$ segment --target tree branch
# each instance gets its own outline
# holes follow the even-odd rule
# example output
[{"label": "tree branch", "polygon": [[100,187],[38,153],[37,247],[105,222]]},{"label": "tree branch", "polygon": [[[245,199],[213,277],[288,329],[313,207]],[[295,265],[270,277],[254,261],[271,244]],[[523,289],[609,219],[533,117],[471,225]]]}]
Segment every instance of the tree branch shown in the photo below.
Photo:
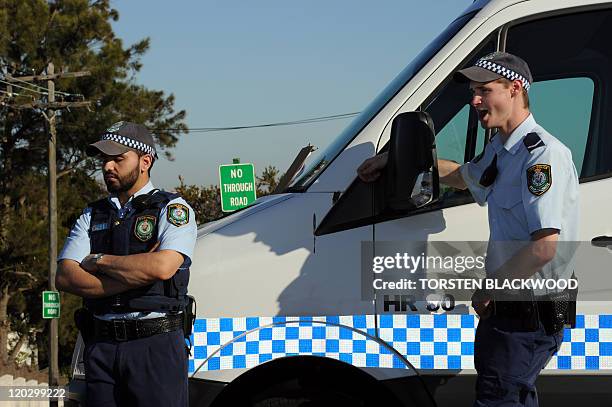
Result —
[{"label": "tree branch", "polygon": [[84,158],[77,161],[72,165],[59,171],[56,177],[56,179],[58,179],[66,175],[67,175],[76,169],[78,165],[85,161],[86,159]]},{"label": "tree branch", "polygon": [[36,281],[38,280],[30,273],[28,272],[15,271],[14,274],[16,275],[29,277],[31,280]]},{"label": "tree branch", "polygon": [[18,289],[17,290],[18,292],[22,292],[30,290],[34,287],[31,284],[26,287],[21,287]]}]

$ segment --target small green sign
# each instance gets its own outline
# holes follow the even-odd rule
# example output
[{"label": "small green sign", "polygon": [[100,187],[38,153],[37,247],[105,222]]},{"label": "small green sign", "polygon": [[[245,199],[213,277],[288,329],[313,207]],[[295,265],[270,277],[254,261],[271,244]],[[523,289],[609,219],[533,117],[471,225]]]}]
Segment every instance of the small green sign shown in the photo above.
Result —
[{"label": "small green sign", "polygon": [[229,212],[237,210],[247,206],[256,200],[256,195],[255,174],[253,164],[247,163],[220,165],[219,170],[221,200],[222,212]]},{"label": "small green sign", "polygon": [[59,292],[55,291],[43,291],[42,301],[43,319],[60,318],[60,296]]}]

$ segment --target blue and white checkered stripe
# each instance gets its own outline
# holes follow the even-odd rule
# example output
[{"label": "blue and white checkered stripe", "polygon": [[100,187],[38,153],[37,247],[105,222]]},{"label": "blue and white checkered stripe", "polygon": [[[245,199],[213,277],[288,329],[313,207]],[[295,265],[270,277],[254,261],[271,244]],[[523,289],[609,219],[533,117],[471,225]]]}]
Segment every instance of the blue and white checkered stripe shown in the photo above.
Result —
[{"label": "blue and white checkered stripe", "polygon": [[612,315],[577,315],[577,321],[576,328],[572,329],[566,329],[564,333],[564,341],[562,346],[558,353],[552,359],[547,368],[587,370],[591,370],[612,369]]},{"label": "blue and white checkered stripe", "polygon": [[511,81],[516,80],[520,80],[522,83],[524,88],[528,91],[530,87],[530,83],[525,77],[514,71],[510,69],[485,59],[479,59],[474,65],[498,74],[502,76]]},{"label": "blue and white checkered stripe", "polygon": [[154,148],[149,145],[136,140],[112,133],[106,133],[102,135],[101,140],[107,140],[115,142],[121,144],[130,148],[139,150],[151,155],[156,157],[156,152]]},{"label": "blue and white checkered stripe", "polygon": [[[312,355],[329,357],[361,367],[405,368],[403,361],[387,348],[349,329],[337,326],[320,324],[315,321],[338,324],[354,328],[375,336],[375,321],[373,315],[355,315],[351,316],[295,317],[205,318],[196,321],[192,338],[194,346],[189,362],[190,374],[224,344],[252,329],[273,324],[279,324],[250,332],[217,353],[199,370],[219,370],[237,368],[251,368],[269,360],[284,356],[303,355]],[[441,314],[437,315],[381,315],[378,322],[380,337],[401,354],[418,369],[473,369],[474,337],[478,319],[472,315]],[[602,370],[612,368],[612,315],[578,315],[576,329],[566,329],[564,342],[558,354],[551,360],[546,369]]]}]

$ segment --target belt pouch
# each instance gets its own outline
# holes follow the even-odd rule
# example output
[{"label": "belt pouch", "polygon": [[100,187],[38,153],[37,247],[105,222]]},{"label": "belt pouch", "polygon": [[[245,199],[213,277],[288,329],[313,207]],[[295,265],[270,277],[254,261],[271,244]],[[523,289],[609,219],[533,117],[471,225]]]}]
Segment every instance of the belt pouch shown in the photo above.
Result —
[{"label": "belt pouch", "polygon": [[94,324],[93,315],[90,311],[85,308],[78,308],[74,314],[74,318],[75,324],[82,336],[84,341],[87,342],[93,337],[94,331]]}]

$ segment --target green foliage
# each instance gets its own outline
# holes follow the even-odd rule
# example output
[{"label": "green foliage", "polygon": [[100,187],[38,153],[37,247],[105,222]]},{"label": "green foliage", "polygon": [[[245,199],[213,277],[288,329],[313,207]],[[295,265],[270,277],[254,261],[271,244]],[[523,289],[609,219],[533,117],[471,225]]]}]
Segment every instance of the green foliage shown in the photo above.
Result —
[{"label": "green foliage", "polygon": [[179,176],[180,184],[176,189],[176,190],[189,204],[194,210],[196,217],[196,221],[198,225],[217,219],[223,216],[221,210],[220,191],[218,185],[211,185],[207,187],[185,184],[182,176]]},{"label": "green foliage", "polygon": [[261,175],[256,177],[257,181],[256,183],[257,191],[257,197],[262,196],[270,194],[274,191],[279,181],[278,177],[280,171],[273,166],[267,166],[263,171]]}]

